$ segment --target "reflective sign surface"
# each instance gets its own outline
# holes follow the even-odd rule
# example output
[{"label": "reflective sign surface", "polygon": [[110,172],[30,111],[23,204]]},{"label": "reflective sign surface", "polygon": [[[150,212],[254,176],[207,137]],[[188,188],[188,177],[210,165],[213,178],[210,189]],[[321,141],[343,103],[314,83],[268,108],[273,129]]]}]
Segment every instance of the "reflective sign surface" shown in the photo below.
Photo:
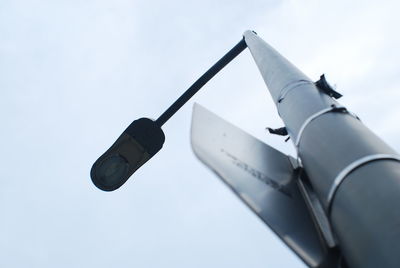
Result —
[{"label": "reflective sign surface", "polygon": [[316,268],[323,260],[324,251],[322,247],[315,228],[295,180],[297,175],[288,156],[265,144],[215,115],[196,103],[193,110],[191,136],[192,148],[198,158],[218,175],[237,195],[245,203],[308,265]]}]

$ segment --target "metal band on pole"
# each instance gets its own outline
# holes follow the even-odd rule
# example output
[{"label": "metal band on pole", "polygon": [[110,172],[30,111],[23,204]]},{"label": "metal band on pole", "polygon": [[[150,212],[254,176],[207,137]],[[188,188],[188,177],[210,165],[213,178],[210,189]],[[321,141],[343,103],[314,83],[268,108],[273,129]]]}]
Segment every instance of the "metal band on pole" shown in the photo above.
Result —
[{"label": "metal band on pole", "polygon": [[301,127],[299,131],[296,139],[295,146],[298,147],[303,133],[305,129],[308,125],[310,123],[315,119],[324,114],[334,111],[347,111],[345,107],[341,106],[331,106],[331,107],[324,109],[312,115],[305,120]]},{"label": "metal band on pole", "polygon": [[340,185],[349,174],[356,169],[361,166],[373,161],[382,160],[386,159],[391,160],[400,161],[400,156],[392,154],[374,154],[376,155],[371,155],[365,156],[353,162],[343,169],[337,176],[334,180],[330,189],[328,193],[327,202],[328,206],[328,210],[330,210],[331,204],[333,200],[335,194]]}]

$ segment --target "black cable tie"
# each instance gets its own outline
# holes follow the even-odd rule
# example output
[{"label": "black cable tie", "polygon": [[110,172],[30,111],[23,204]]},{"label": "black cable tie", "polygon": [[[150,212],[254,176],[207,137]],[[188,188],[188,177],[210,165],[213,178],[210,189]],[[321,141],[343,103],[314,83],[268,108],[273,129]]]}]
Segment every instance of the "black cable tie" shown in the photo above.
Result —
[{"label": "black cable tie", "polygon": [[269,133],[282,136],[287,136],[288,134],[286,127],[280,127],[282,128],[273,129],[268,127],[266,128],[269,132]]},{"label": "black cable tie", "polygon": [[321,90],[326,94],[333,98],[338,99],[342,97],[342,94],[341,94],[333,89],[329,84],[326,79],[324,74],[322,74],[319,80],[315,82],[315,84],[317,87],[317,88]]}]

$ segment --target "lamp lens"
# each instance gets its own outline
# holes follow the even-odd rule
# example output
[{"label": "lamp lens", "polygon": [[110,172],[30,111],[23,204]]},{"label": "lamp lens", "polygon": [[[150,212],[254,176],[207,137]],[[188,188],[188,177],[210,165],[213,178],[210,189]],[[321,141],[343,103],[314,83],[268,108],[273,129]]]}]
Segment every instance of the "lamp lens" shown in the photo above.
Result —
[{"label": "lamp lens", "polygon": [[122,177],[124,177],[125,173],[128,171],[129,165],[127,161],[122,156],[118,155],[114,155],[105,159],[99,166],[96,173],[97,176],[101,181],[104,185],[115,185],[115,184],[120,182]]}]

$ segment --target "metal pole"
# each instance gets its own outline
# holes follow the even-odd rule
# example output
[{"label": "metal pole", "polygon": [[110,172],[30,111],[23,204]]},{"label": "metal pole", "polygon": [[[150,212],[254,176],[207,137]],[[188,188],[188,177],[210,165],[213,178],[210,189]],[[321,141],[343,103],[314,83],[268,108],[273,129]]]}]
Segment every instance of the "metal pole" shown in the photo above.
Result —
[{"label": "metal pole", "polygon": [[400,158],[398,154],[362,124],[360,120],[319,88],[306,76],[253,32],[245,31],[244,36],[246,42],[277,107],[279,113],[285,124],[289,134],[297,149],[299,161],[309,178],[312,186],[323,206],[333,228],[341,250],[349,267],[400,267]]},{"label": "metal pole", "polygon": [[239,43],[234,46],[234,47],[209,69],[197,80],[161,115],[156,121],[156,124],[161,127],[165,122],[169,119],[195,94],[210,80],[221,70],[237,56],[247,47],[243,38]]}]

